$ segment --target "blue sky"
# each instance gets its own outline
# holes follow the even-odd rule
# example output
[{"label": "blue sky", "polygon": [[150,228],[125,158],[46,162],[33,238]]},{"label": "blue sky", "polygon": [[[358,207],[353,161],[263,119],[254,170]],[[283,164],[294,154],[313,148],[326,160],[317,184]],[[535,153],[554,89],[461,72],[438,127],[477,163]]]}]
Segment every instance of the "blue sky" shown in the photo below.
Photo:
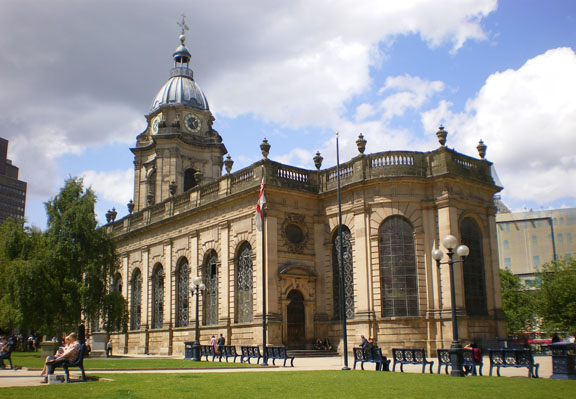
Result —
[{"label": "blue sky", "polygon": [[1,0],[0,11],[0,136],[10,140],[9,156],[20,169],[20,178],[28,182],[27,219],[29,224],[45,228],[44,203],[56,194],[67,176],[82,176],[98,195],[97,213],[102,223],[106,210],[115,207],[120,217],[127,213],[125,204],[132,198],[133,158],[129,149],[146,125],[146,117],[156,92],[169,77],[172,52],[178,44],[180,14],[185,13],[188,26],[187,45],[191,52],[195,79],[206,95],[216,119],[214,127],[219,131],[237,170],[260,159],[259,144],[265,136],[272,146],[270,159],[311,169],[316,150],[324,155],[324,168],[335,164],[334,131],[340,131],[342,162],[357,154],[354,142],[361,132],[368,141],[367,153],[391,150],[429,151],[439,147],[434,133],[441,122],[449,133],[447,146],[477,158],[476,145],[481,138],[488,146],[487,159],[493,162],[503,185],[502,198],[512,210],[576,207],[576,3],[572,1],[416,0],[285,0],[145,1]]}]

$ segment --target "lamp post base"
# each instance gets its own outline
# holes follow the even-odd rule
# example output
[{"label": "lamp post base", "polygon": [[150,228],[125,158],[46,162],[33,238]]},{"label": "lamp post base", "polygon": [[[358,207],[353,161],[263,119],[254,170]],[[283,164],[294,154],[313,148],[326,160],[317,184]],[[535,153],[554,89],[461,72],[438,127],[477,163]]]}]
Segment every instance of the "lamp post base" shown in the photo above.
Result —
[{"label": "lamp post base", "polygon": [[453,342],[449,351],[450,355],[450,359],[452,367],[451,372],[451,376],[456,377],[464,377],[465,373],[463,369],[463,348],[459,342]]},{"label": "lamp post base", "polygon": [[200,345],[198,341],[194,341],[192,347],[192,360],[195,361],[201,361],[200,354]]}]

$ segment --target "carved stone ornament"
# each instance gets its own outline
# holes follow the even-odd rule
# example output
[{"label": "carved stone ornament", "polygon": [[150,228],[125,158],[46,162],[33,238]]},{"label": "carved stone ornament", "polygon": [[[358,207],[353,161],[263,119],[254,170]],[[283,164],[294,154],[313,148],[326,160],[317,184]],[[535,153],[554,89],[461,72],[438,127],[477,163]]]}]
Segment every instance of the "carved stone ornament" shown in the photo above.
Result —
[{"label": "carved stone ornament", "polygon": [[323,158],[318,150],[316,154],[313,158],[314,163],[317,170],[321,170],[320,169],[322,165]]},{"label": "carved stone ornament", "polygon": [[361,133],[356,141],[357,147],[360,154],[364,154],[366,147],[367,140],[365,140],[363,134]]},{"label": "carved stone ornament", "polygon": [[439,142],[443,147],[445,145],[448,132],[443,129],[445,129],[444,126],[440,125],[439,129],[436,134]]},{"label": "carved stone ornament", "polygon": [[481,141],[480,139],[478,146],[476,147],[478,151],[479,155],[481,159],[485,159],[487,146],[485,144],[482,139]]},{"label": "carved stone ornament", "polygon": [[225,167],[227,174],[230,174],[232,167],[234,163],[233,159],[232,161],[230,154],[229,156],[228,154],[224,162]]},{"label": "carved stone ornament", "polygon": [[263,156],[264,159],[267,159],[269,154],[269,149],[270,151],[271,146],[268,142],[266,138],[264,138],[264,139],[260,145],[261,152]]},{"label": "carved stone ornament", "polygon": [[302,253],[308,241],[308,230],[305,223],[304,216],[299,214],[288,213],[286,219],[282,222],[281,233],[282,237],[285,241],[285,245],[289,252],[294,253]]}]

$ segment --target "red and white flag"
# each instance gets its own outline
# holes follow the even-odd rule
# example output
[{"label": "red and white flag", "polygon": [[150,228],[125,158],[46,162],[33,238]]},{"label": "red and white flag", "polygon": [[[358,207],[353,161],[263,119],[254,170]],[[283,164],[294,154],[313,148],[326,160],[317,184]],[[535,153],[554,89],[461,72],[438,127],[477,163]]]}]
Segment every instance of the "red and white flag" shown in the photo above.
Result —
[{"label": "red and white flag", "polygon": [[263,175],[260,187],[260,191],[258,200],[256,208],[255,219],[256,229],[257,227],[258,231],[262,231],[263,215],[263,211],[264,205],[266,201],[264,193],[264,175]]}]

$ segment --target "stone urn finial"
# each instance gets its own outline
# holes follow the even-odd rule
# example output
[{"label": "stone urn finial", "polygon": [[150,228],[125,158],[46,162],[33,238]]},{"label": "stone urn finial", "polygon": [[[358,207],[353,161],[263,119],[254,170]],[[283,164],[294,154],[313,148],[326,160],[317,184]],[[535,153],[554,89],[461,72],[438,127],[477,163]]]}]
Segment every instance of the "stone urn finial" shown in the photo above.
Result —
[{"label": "stone urn finial", "polygon": [[485,158],[487,146],[484,144],[483,140],[480,140],[478,146],[476,147],[478,151],[480,157],[483,161]]},{"label": "stone urn finial", "polygon": [[321,155],[319,151],[317,151],[315,156],[313,158],[314,163],[317,170],[321,170],[320,169],[322,165],[322,162],[324,158]]},{"label": "stone urn finial", "polygon": [[356,141],[357,146],[360,153],[360,154],[364,154],[364,153],[366,146],[367,140],[365,140],[363,134],[361,133]]},{"label": "stone urn finial", "polygon": [[442,147],[443,146],[444,146],[446,142],[446,139],[448,132],[444,130],[444,126],[440,125],[439,129],[436,133],[438,140]]},{"label": "stone urn finial", "polygon": [[132,199],[128,202],[127,206],[129,214],[132,214],[134,210],[135,205]]},{"label": "stone urn finial", "polygon": [[229,174],[231,173],[232,167],[234,163],[233,159],[232,161],[230,154],[229,156],[228,154],[224,162],[226,172]]},{"label": "stone urn finial", "polygon": [[115,207],[110,210],[109,209],[105,216],[108,224],[109,223],[114,222],[117,215],[117,212],[115,211]]},{"label": "stone urn finial", "polygon": [[147,205],[153,205],[154,199],[154,195],[151,191],[150,193],[148,193],[146,198],[147,200]]},{"label": "stone urn finial", "polygon": [[194,178],[197,185],[199,185],[203,177],[202,171],[198,170],[194,173]]},{"label": "stone urn finial", "polygon": [[264,138],[264,139],[260,145],[261,152],[265,160],[266,159],[268,158],[269,151],[271,147],[266,138]]},{"label": "stone urn finial", "polygon": [[173,179],[169,184],[169,191],[171,196],[174,196],[176,193],[177,189],[177,185],[175,181]]}]

